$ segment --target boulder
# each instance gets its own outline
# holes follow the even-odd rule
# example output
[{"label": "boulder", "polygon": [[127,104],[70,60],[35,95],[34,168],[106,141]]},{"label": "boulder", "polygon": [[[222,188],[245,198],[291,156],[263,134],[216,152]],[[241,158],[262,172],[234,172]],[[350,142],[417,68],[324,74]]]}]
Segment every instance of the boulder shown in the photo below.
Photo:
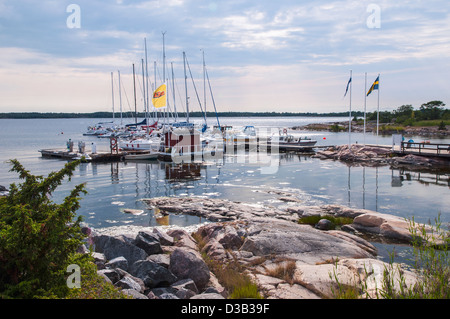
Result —
[{"label": "boulder", "polygon": [[197,287],[197,288],[201,290],[207,285],[210,278],[210,274],[209,269],[206,264],[201,257],[197,254],[189,250],[177,248],[173,252],[170,257],[170,263],[169,270],[179,279],[192,279]]},{"label": "boulder", "polygon": [[93,239],[96,252],[100,252],[104,254],[107,259],[110,260],[122,256],[127,260],[129,264],[133,264],[135,262],[146,258],[147,254],[144,250],[134,245],[126,237],[121,235],[119,236],[100,235],[98,236],[94,236]]},{"label": "boulder", "polygon": [[204,294],[199,294],[192,297],[189,299],[221,299],[225,299],[221,294],[217,293],[202,293]]},{"label": "boulder", "polygon": [[142,279],[139,278],[134,276],[122,269],[118,268],[115,268],[117,269],[113,269],[120,275],[120,278],[129,277],[135,282],[139,284],[141,288],[140,289],[139,291],[142,293],[144,292],[146,288],[144,283]]},{"label": "boulder", "polygon": [[104,254],[96,252],[93,252],[92,255],[93,259],[94,257],[94,262],[97,263],[104,263],[104,265],[107,261],[107,260]]},{"label": "boulder", "polygon": [[189,248],[195,251],[197,250],[197,245],[195,240],[188,232],[183,229],[172,229],[174,230],[169,230],[167,233],[168,235],[174,238],[174,246],[180,247],[184,247]]},{"label": "boulder", "polygon": [[174,243],[174,239],[166,233],[165,232],[160,230],[159,228],[155,227],[153,230],[153,232],[158,238],[161,245],[170,246],[172,246]]},{"label": "boulder", "polygon": [[155,254],[147,257],[147,261],[148,260],[152,261],[166,268],[168,268],[170,264],[170,256],[167,254]]},{"label": "boulder", "polygon": [[174,294],[170,293],[169,293],[165,293],[161,295],[160,294],[159,299],[181,299],[179,298]]},{"label": "boulder", "polygon": [[114,286],[119,287],[123,289],[131,289],[141,292],[141,287],[138,282],[134,281],[131,277],[125,276],[127,277],[124,277],[120,280],[115,283]]},{"label": "boulder", "polygon": [[126,295],[132,298],[133,299],[149,299],[148,297],[141,293],[133,289],[123,289],[121,290],[122,294]]},{"label": "boulder", "polygon": [[138,247],[142,249],[149,255],[155,254],[159,254],[163,252],[159,239],[159,238],[156,234],[143,231],[140,231],[136,237],[134,241],[134,244]]},{"label": "boulder", "polygon": [[177,290],[184,289],[188,289],[196,293],[197,295],[198,291],[197,286],[196,286],[194,281],[191,279],[183,279],[173,283],[171,287]]},{"label": "boulder", "polygon": [[113,269],[103,269],[97,271],[97,274],[103,277],[105,277],[113,284],[120,280],[121,277],[119,273]]},{"label": "boulder", "polygon": [[162,294],[166,294],[168,293],[176,295],[177,290],[171,287],[158,287],[160,288],[155,288],[151,289],[151,291],[155,296],[159,298]]},{"label": "boulder", "polygon": [[242,246],[243,242],[243,240],[238,234],[236,230],[233,226],[229,225],[228,225],[223,228],[223,232],[218,236],[216,238],[221,245],[226,249],[238,249]]},{"label": "boulder", "polygon": [[334,229],[335,226],[330,220],[326,219],[320,219],[316,225],[315,224],[315,228],[322,230],[329,230]]},{"label": "boulder", "polygon": [[101,277],[106,283],[113,284],[113,283],[109,277],[104,273],[102,272],[104,269],[100,270],[98,270],[97,273],[97,275]]},{"label": "boulder", "polygon": [[369,233],[379,235],[384,237],[384,238],[397,240],[409,243],[413,239],[409,230],[410,226],[409,222],[403,218],[391,215],[374,212],[358,215],[350,226],[363,233]]},{"label": "boulder", "polygon": [[196,295],[196,293],[189,289],[182,288],[178,289],[175,295],[180,299],[189,299]]},{"label": "boulder", "polygon": [[146,287],[150,288],[154,288],[160,286],[168,286],[177,281],[177,277],[170,271],[164,267],[152,261],[148,260],[139,260],[133,264],[130,268],[130,273],[135,276],[143,280]]},{"label": "boulder", "polygon": [[111,268],[120,268],[126,271],[127,271],[128,267],[128,262],[122,255],[111,260],[105,264],[106,267]]}]

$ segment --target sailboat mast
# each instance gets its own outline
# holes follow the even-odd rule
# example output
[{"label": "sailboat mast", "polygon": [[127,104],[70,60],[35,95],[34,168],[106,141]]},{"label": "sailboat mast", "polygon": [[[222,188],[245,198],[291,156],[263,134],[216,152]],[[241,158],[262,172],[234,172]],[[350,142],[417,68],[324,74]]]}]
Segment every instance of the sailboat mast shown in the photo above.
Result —
[{"label": "sailboat mast", "polygon": [[137,124],[137,110],[136,95],[136,91],[135,74],[135,66],[133,62],[133,79],[134,95],[135,112],[135,124]]},{"label": "sailboat mast", "polygon": [[113,72],[111,72],[111,81],[112,97],[112,109],[113,121],[115,120],[115,116],[114,103],[114,85],[113,76]]},{"label": "sailboat mast", "polygon": [[217,111],[213,94],[210,82],[208,73],[206,68],[205,66],[206,75],[208,82],[210,92],[211,96],[211,98],[214,108],[216,115],[217,123],[220,131],[220,124],[218,115]]},{"label": "sailboat mast", "polygon": [[205,125],[206,123],[206,74],[205,59],[204,50],[202,50],[203,66],[203,77],[204,95],[204,100],[205,118]]},{"label": "sailboat mast", "polygon": [[122,102],[121,89],[121,85],[120,72],[118,69],[118,73],[119,89],[119,96],[120,110],[120,114],[121,120],[120,124],[122,125],[123,124],[122,107]]},{"label": "sailboat mast", "polygon": [[146,91],[145,87],[146,87],[145,83],[144,66],[144,59],[141,59],[142,69],[143,90],[144,111],[145,113],[146,125],[147,129],[146,130],[147,134],[149,133],[148,120],[148,107],[146,101]]},{"label": "sailboat mast", "polygon": [[172,94],[174,107],[175,117],[175,122],[177,122],[178,115],[177,112],[176,107],[175,92],[174,75],[173,66],[173,62],[171,62],[172,81]]},{"label": "sailboat mast", "polygon": [[162,32],[163,40],[163,82],[164,84],[166,80],[165,75],[165,71],[166,65],[165,61],[166,57],[165,52],[165,33],[167,32]]},{"label": "sailboat mast", "polygon": [[[156,69],[157,65],[156,66],[156,61],[154,61],[154,86],[153,91],[155,91],[157,87],[156,76],[156,71],[157,73]],[[158,110],[153,111],[155,112],[155,119],[158,120],[159,120],[159,115]]]},{"label": "sailboat mast", "polygon": [[[144,38],[144,42],[145,58],[146,79],[146,85],[145,83],[144,89],[146,92],[146,98],[147,112],[148,114],[150,109],[149,104],[149,85],[148,66],[148,60],[147,49],[146,38]],[[148,126],[148,123],[147,124]]]},{"label": "sailboat mast", "polygon": [[186,106],[186,110],[187,114],[186,119],[187,119],[187,123],[189,123],[189,106],[188,99],[187,86],[187,82],[186,65],[186,55],[184,51],[183,52],[184,71],[185,83],[185,88]]},{"label": "sailboat mast", "polygon": [[[163,40],[163,82],[162,80],[163,84],[166,82],[165,71],[166,67],[165,58],[166,60],[165,51],[165,33],[167,32],[162,32]],[[166,124],[167,114],[167,105],[164,112],[164,124]],[[166,98],[167,96],[167,85],[166,87]]]}]

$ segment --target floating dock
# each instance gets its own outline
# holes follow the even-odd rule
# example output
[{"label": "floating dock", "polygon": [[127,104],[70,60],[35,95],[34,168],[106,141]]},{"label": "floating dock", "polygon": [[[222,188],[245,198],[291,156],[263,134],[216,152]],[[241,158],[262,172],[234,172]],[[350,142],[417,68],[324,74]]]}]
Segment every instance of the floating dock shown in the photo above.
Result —
[{"label": "floating dock", "polygon": [[[89,152],[82,153],[59,148],[60,149],[43,149],[39,150],[43,157],[50,158],[57,158],[65,160],[77,160],[82,159],[88,162],[112,162],[125,160],[125,156],[131,154],[140,154],[148,152],[136,150],[132,151],[128,150],[127,151],[119,150],[111,152],[112,151],[100,151],[95,153]],[[238,143],[224,143],[223,155],[232,155],[237,151],[244,150],[242,151],[271,152],[271,148],[270,144]],[[295,146],[297,145],[287,146],[277,145],[276,148],[279,153],[292,151],[295,152],[314,152],[315,149],[328,148],[332,146],[313,145],[315,146]],[[171,161],[171,154],[162,152],[158,158],[159,160],[166,161]]]},{"label": "floating dock", "polygon": [[83,159],[87,161],[94,162],[104,162],[121,161],[124,157],[128,153],[119,151],[118,153],[105,152],[91,153],[85,153],[71,152],[66,149],[43,149],[38,151],[42,154],[42,157],[57,158],[67,160],[72,160]]}]

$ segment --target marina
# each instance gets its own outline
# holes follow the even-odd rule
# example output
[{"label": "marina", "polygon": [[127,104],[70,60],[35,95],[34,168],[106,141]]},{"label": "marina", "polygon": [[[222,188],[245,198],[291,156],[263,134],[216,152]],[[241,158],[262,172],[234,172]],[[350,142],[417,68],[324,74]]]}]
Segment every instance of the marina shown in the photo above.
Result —
[{"label": "marina", "polygon": [[[197,158],[189,163],[158,159],[125,159],[126,155],[145,155],[145,151],[112,151],[109,139],[83,135],[83,129],[95,121],[88,119],[69,119],[59,120],[41,119],[37,120],[0,120],[2,133],[6,137],[0,141],[2,149],[9,150],[0,154],[1,165],[0,186],[20,182],[14,172],[9,172],[8,159],[16,158],[34,174],[45,175],[62,168],[68,160],[79,158],[78,141],[83,141],[85,146],[84,152],[92,160],[81,163],[71,181],[61,185],[61,190],[54,194],[56,202],[63,199],[65,193],[77,184],[86,182],[88,193],[81,201],[81,207],[78,213],[90,224],[100,227],[108,227],[124,225],[157,225],[161,220],[156,212],[147,209],[140,200],[157,196],[221,198],[258,205],[291,206],[299,203],[318,204],[336,203],[398,215],[403,217],[412,216],[422,221],[433,220],[440,211],[443,223],[450,222],[448,194],[449,173],[445,171],[437,171],[429,174],[422,171],[419,179],[409,177],[419,173],[387,167],[367,167],[314,158],[314,152],[345,144],[349,141],[346,133],[288,131],[297,136],[307,136],[317,141],[313,148],[308,147],[301,152],[291,151],[266,152],[264,147],[258,151],[240,146],[226,149],[221,155]],[[292,127],[299,123],[324,119],[288,118],[229,118],[222,121],[232,128],[244,127],[245,123],[252,122],[258,130],[265,132],[267,128]],[[185,226],[196,225],[205,221],[193,216],[171,215],[164,218],[164,224]],[[392,137],[365,135],[367,145],[383,145],[388,149],[392,148]],[[145,211],[140,215],[124,214],[123,209],[136,209]],[[352,133],[352,144],[363,140],[363,134]],[[69,139],[75,142],[73,152],[69,152],[66,144]],[[430,143],[447,144],[449,140],[431,139]],[[411,137],[416,141],[421,141],[421,137]],[[96,155],[91,151],[94,142]],[[406,201],[411,202],[408,206],[402,205]],[[437,179],[439,183],[427,183]]]}]

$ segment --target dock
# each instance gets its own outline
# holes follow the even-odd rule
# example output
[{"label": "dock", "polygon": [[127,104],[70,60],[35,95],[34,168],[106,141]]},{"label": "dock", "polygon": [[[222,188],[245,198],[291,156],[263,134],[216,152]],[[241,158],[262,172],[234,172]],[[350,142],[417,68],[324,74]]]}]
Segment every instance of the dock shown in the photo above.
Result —
[{"label": "dock", "polygon": [[128,153],[119,151],[118,153],[105,152],[89,153],[85,153],[71,152],[66,149],[43,149],[38,151],[42,154],[42,157],[53,158],[57,158],[67,160],[72,160],[83,159],[87,161],[94,162],[104,162],[121,161],[124,157]]},{"label": "dock", "polygon": [[450,144],[441,143],[411,142],[401,142],[401,144],[395,147],[391,145],[380,145],[366,144],[369,146],[391,149],[392,153],[399,155],[409,155],[409,154],[422,156],[431,157],[445,158],[450,159]]},{"label": "dock", "polygon": [[429,143],[421,142],[423,143],[406,142],[402,142],[401,145],[400,150],[394,150],[394,152],[404,154],[409,154],[427,156],[445,158],[450,159],[450,144],[433,143]]}]

